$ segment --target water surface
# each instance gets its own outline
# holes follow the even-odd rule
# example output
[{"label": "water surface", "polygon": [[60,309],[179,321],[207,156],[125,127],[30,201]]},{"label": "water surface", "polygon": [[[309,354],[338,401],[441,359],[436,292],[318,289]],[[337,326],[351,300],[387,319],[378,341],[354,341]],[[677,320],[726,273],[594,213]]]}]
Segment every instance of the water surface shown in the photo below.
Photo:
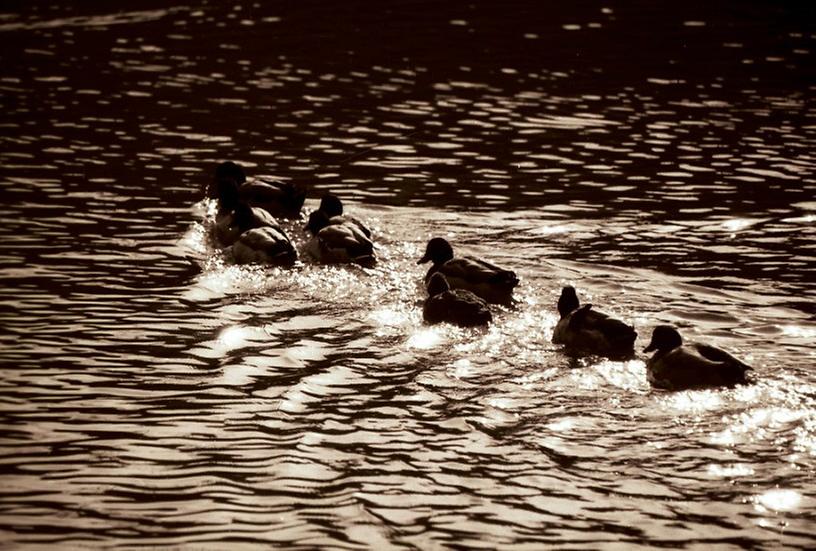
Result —
[{"label": "water surface", "polygon": [[[518,548],[677,547],[812,548],[816,503],[815,273],[813,8],[766,3],[657,7],[645,2],[547,7],[520,1],[491,6],[403,1],[382,6],[354,0],[329,12],[320,3],[212,5],[206,2],[172,6],[148,2],[70,5],[9,4],[0,15],[3,223],[0,245],[0,427],[0,530],[10,546],[233,548]],[[202,192],[217,161],[240,161],[252,176],[272,176],[310,187],[312,209],[321,192],[333,190],[374,229],[381,263],[372,270],[301,263],[291,270],[234,266],[206,240],[208,219]],[[575,284],[582,299],[635,324],[641,350],[655,324],[677,324],[685,336],[722,346],[754,366],[757,384],[733,389],[666,393],[649,389],[642,356],[626,362],[570,358],[550,342],[560,287]],[[428,237],[446,236],[458,249],[516,269],[522,280],[515,308],[498,308],[488,330],[422,325],[419,258]],[[285,226],[299,247],[305,238],[298,222]]]}]

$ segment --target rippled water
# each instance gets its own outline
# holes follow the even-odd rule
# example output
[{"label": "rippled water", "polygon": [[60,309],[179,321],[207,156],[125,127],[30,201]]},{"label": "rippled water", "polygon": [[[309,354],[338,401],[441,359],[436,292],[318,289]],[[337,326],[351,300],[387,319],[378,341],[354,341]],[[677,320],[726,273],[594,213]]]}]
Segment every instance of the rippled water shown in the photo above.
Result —
[{"label": "rippled water", "polygon": [[[404,0],[383,5],[353,0],[329,12],[321,3],[212,5],[204,1],[172,7],[149,2],[71,5],[8,4],[0,14],[2,207],[0,284],[0,531],[7,546],[246,548],[512,548],[682,547],[813,548],[816,516],[816,410],[814,274],[816,238],[813,8],[767,3],[673,6],[581,2],[570,7],[516,1],[489,6]],[[241,161],[251,175],[267,175],[309,186],[313,199],[330,188],[374,228],[381,261],[374,270],[299,263],[293,270],[232,266],[206,241],[208,205],[200,199],[217,161]],[[754,366],[757,383],[743,388],[666,393],[649,389],[642,356],[627,362],[569,358],[550,342],[558,292],[569,281],[584,299],[637,325],[641,350],[654,325],[672,322],[687,336],[725,347]],[[522,280],[515,308],[497,308],[489,330],[422,325],[421,252],[432,235],[445,235],[457,248],[516,269]],[[297,222],[285,226],[299,247],[306,239]]]}]

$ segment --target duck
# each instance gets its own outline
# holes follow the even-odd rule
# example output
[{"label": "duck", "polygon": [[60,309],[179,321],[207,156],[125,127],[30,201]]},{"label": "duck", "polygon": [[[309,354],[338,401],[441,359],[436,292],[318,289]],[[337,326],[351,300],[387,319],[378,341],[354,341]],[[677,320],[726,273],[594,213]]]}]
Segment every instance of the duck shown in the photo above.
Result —
[{"label": "duck", "polygon": [[329,264],[353,263],[366,267],[373,267],[376,263],[376,259],[373,242],[360,229],[356,224],[341,221],[333,222],[324,211],[316,210],[311,213],[305,229],[311,232],[313,237],[307,242],[305,249],[310,256],[320,263]]},{"label": "duck", "polygon": [[239,264],[267,264],[277,266],[291,266],[297,261],[297,253],[288,237],[279,226],[275,225],[249,229],[240,235],[238,239],[230,248],[230,252],[234,261]]},{"label": "duck", "polygon": [[552,343],[563,344],[572,353],[596,355],[612,358],[631,356],[634,352],[634,344],[638,334],[633,327],[604,313],[592,309],[592,304],[580,304],[575,288],[570,285],[563,287],[557,306],[560,318],[553,331]]},{"label": "duck", "polygon": [[252,207],[243,202],[239,202],[233,210],[222,210],[217,213],[214,226],[212,228],[212,234],[218,244],[224,247],[234,244],[243,233],[251,229],[263,227],[275,227],[280,229],[277,220],[265,210],[256,207]]},{"label": "duck", "polygon": [[466,256],[454,258],[453,248],[447,240],[436,236],[428,241],[424,255],[416,264],[432,263],[424,279],[426,287],[435,273],[443,273],[452,289],[463,289],[473,293],[488,303],[503,304],[510,304],[512,300],[513,290],[518,284],[519,280],[515,272],[501,268],[485,261],[471,256]]},{"label": "duck", "polygon": [[[364,234],[366,238],[371,239],[371,232],[362,221],[352,215],[344,214],[343,204],[339,197],[330,193],[328,193],[322,197],[319,206],[317,210],[325,214],[328,219],[328,225],[341,224],[353,224]],[[315,229],[309,226],[315,221],[320,220],[322,221],[323,217],[314,217],[310,216],[306,227],[313,233],[316,233]]]},{"label": "duck", "polygon": [[465,327],[485,325],[492,321],[492,315],[485,301],[470,291],[459,289],[452,289],[443,273],[438,272],[433,274],[428,284],[429,297],[425,301],[423,309],[423,318],[427,323],[432,324],[446,322]]},{"label": "duck", "polygon": [[643,352],[656,352],[646,363],[647,377],[653,387],[671,390],[680,390],[710,387],[732,387],[738,384],[749,384],[746,375],[752,368],[725,351],[709,345],[701,344],[684,344],[681,335],[674,327],[667,325],[660,325],[654,328],[650,342]]},{"label": "duck", "polygon": [[222,203],[225,196],[234,196],[237,189],[237,198],[253,207],[262,208],[274,216],[285,218],[300,218],[300,213],[306,197],[306,191],[292,183],[258,178],[248,182],[245,173],[241,166],[231,161],[225,161],[218,165],[215,172],[215,178],[208,191],[208,197],[219,199],[219,209],[225,207]]}]

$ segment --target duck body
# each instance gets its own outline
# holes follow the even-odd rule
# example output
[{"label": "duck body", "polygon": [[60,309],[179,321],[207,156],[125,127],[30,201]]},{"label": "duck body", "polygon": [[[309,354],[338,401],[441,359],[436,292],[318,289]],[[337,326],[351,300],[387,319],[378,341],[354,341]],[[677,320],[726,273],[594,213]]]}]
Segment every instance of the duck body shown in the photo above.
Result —
[{"label": "duck body", "polygon": [[289,239],[280,227],[276,225],[250,229],[240,235],[239,239],[231,246],[231,254],[236,263],[245,264],[257,263],[279,266],[291,266],[297,259],[297,254]]},{"label": "duck body", "polygon": [[444,238],[433,238],[428,243],[425,254],[417,263],[422,264],[431,260],[432,264],[424,278],[427,287],[435,273],[444,275],[451,289],[459,289],[469,291],[489,303],[508,304],[512,302],[513,289],[518,285],[519,280],[515,272],[501,268],[483,260],[470,256],[454,257],[452,247]]},{"label": "duck body", "polygon": [[376,264],[376,258],[373,243],[365,233],[355,224],[336,217],[328,218],[324,212],[319,210],[311,213],[307,229],[312,232],[313,236],[306,246],[307,253],[318,262],[326,264],[334,264],[353,263],[366,267],[370,267]]},{"label": "duck body", "polygon": [[671,326],[657,326],[654,331],[651,342],[645,351],[656,351],[646,363],[648,381],[655,387],[670,390],[681,390],[711,387],[730,387],[740,384],[748,384],[746,372],[753,369],[727,352],[709,345],[692,343],[684,345],[678,332]]},{"label": "duck body", "polygon": [[241,202],[234,210],[220,211],[216,214],[215,224],[212,229],[212,233],[217,243],[224,247],[232,245],[239,240],[241,234],[251,229],[266,227],[274,227],[279,228],[277,221],[273,216],[263,209],[253,207]]},{"label": "duck body", "polygon": [[257,179],[241,185],[238,190],[240,199],[252,206],[266,210],[273,216],[285,218],[299,218],[301,210],[307,193],[290,182],[285,183],[281,182]]},{"label": "duck body", "polygon": [[344,208],[342,202],[339,197],[331,193],[327,193],[322,197],[318,210],[323,213],[326,217],[320,216],[310,215],[306,228],[315,233],[320,229],[317,225],[321,225],[350,224],[355,226],[370,240],[372,235],[370,230],[366,226],[360,219],[354,216],[344,213]]},{"label": "duck body", "polygon": [[580,305],[574,287],[568,286],[563,288],[558,305],[560,319],[554,328],[552,342],[564,345],[569,351],[580,354],[591,354],[614,358],[632,356],[637,335],[633,327],[604,313],[592,309],[592,304]]},{"label": "duck body", "polygon": [[368,239],[371,240],[371,232],[362,221],[355,217],[347,214],[342,214],[329,217],[317,216],[310,214],[306,229],[310,230],[313,234],[318,232],[325,225],[351,225]]},{"label": "duck body", "polygon": [[238,202],[243,202],[252,207],[264,209],[273,216],[288,218],[298,218],[306,196],[306,191],[291,183],[259,179],[248,181],[241,166],[231,161],[220,163],[216,169],[214,179],[206,192],[209,197],[218,199],[220,210],[231,210]]},{"label": "duck body", "polygon": [[486,325],[492,321],[492,315],[485,301],[469,291],[461,289],[451,289],[444,275],[440,273],[432,275],[429,291],[430,296],[426,300],[423,307],[423,319],[430,324],[445,322],[464,327]]}]

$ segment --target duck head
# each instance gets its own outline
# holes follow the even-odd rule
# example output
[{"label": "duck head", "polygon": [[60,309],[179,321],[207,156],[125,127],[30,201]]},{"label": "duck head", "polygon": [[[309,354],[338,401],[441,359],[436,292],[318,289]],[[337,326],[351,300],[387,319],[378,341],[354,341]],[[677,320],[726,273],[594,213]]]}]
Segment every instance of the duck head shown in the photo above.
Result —
[{"label": "duck head", "polygon": [[319,210],[325,213],[330,218],[334,216],[338,216],[343,214],[343,206],[339,197],[331,193],[327,193],[322,198],[320,203]]},{"label": "duck head", "polygon": [[428,283],[427,288],[429,296],[435,296],[439,294],[450,290],[450,286],[445,276],[439,272],[435,272],[431,278]]},{"label": "duck head", "polygon": [[422,264],[432,260],[434,265],[443,263],[453,258],[454,256],[453,249],[447,240],[436,237],[438,238],[433,238],[428,242],[424,256],[416,264]]},{"label": "duck head", "polygon": [[226,161],[218,165],[215,172],[215,178],[217,181],[226,180],[233,180],[239,186],[246,181],[246,176],[241,166],[231,161]]},{"label": "duck head", "polygon": [[230,179],[226,179],[216,182],[216,196],[218,200],[219,208],[224,211],[234,210],[238,205],[240,201],[239,190],[239,184],[234,180]]},{"label": "duck head", "polygon": [[671,350],[682,345],[682,338],[676,329],[667,325],[661,325],[654,328],[650,344],[644,349],[644,353],[656,350],[663,352]]},{"label": "duck head", "polygon": [[243,169],[238,165],[230,161],[226,161],[217,166],[213,182],[208,189],[208,197],[218,199],[219,207],[223,210],[231,210],[235,208],[238,203],[239,198],[238,189],[246,180]]},{"label": "duck head", "polygon": [[240,165],[230,161],[227,161],[220,164],[216,167],[213,183],[208,187],[208,196],[211,198],[220,198],[223,187],[233,187],[237,188],[247,180],[244,172]]},{"label": "duck head", "polygon": [[329,217],[323,210],[315,210],[310,213],[308,221],[304,229],[309,231],[315,236],[320,230],[329,225]]},{"label": "duck head", "polygon": [[573,286],[567,286],[563,287],[557,306],[559,314],[563,318],[576,309],[579,308],[580,304],[577,294]]}]

